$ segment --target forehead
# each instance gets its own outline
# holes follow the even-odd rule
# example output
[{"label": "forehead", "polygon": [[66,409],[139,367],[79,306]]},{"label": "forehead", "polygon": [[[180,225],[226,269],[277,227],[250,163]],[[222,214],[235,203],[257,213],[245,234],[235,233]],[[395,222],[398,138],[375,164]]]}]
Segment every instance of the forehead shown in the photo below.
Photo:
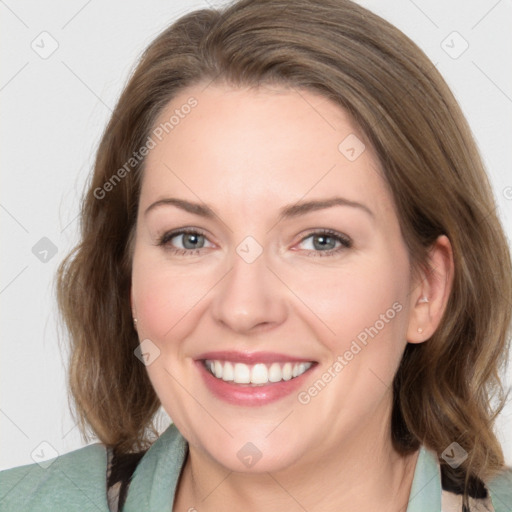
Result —
[{"label": "forehead", "polygon": [[141,199],[141,207],[167,194],[179,195],[195,201],[200,200],[214,203],[216,198],[230,197],[230,203],[238,200],[246,209],[253,203],[255,208],[263,199],[279,208],[283,204],[306,199],[314,199],[340,194],[351,199],[378,199],[380,208],[388,209],[393,206],[378,160],[366,137],[343,109],[322,95],[307,90],[267,86],[256,89],[238,88],[216,84],[200,84],[181,91],[161,113],[154,126],[153,135],[155,146],[146,158]]}]

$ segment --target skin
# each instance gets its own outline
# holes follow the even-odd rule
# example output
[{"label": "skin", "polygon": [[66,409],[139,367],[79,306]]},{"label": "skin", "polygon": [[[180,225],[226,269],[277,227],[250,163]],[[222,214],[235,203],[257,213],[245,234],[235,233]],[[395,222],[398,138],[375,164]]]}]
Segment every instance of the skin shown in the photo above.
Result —
[{"label": "skin", "polygon": [[[309,91],[272,87],[241,89],[219,84],[200,84],[182,91],[167,107],[156,124],[166,120],[193,95],[199,104],[148,154],[143,178],[134,246],[131,300],[140,340],[149,339],[161,352],[146,369],[162,405],[189,443],[189,454],[179,482],[173,510],[302,510],[315,511],[406,510],[418,453],[403,458],[393,449],[390,436],[391,384],[406,344],[426,342],[438,325],[448,297],[454,268],[449,239],[440,236],[430,253],[434,271],[414,279],[395,208],[376,155],[368,142],[346,112],[326,98]],[[295,393],[265,406],[245,407],[229,404],[212,395],[201,379],[193,359],[208,350],[275,351],[317,362],[300,390],[307,390],[342,355],[365,328],[371,326],[397,302],[402,308],[307,405],[299,402]],[[280,220],[280,209],[298,202],[329,199],[337,195],[366,206],[373,214],[352,206],[335,206]],[[168,239],[166,246],[157,245],[161,234],[184,227],[201,229],[206,235],[203,248],[183,254],[183,236]],[[216,215],[207,219],[171,205],[147,208],[156,201],[171,197],[208,205]],[[367,147],[355,161],[348,160],[337,147],[349,134],[355,134]],[[331,229],[351,239],[351,247],[345,248],[331,239],[327,254],[311,231]],[[264,251],[253,263],[247,263],[235,249],[249,235]],[[263,456],[251,469],[244,466],[236,454],[247,442],[253,443]],[[429,303],[418,301],[425,295]]]}]

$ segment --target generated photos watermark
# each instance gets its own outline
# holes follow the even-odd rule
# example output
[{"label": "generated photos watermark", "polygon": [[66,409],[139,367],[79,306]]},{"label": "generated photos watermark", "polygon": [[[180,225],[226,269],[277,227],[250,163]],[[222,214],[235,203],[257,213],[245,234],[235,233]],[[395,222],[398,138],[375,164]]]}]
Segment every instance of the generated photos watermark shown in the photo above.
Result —
[{"label": "generated photos watermark", "polygon": [[187,102],[176,108],[168,120],[155,127],[147,138],[145,142],[138,150],[133,152],[131,157],[107,180],[101,186],[94,189],[93,194],[96,199],[101,200],[110,192],[134,169],[138,166],[149,153],[152,150],[163,140],[164,136],[168,134],[179,125],[182,120],[199,104],[195,97],[190,97]]},{"label": "generated photos watermark", "polygon": [[349,348],[342,355],[338,355],[336,359],[308,389],[300,391],[297,396],[299,403],[306,405],[322,391],[332,380],[336,378],[347,365],[367,346],[369,341],[377,336],[391,320],[395,318],[397,314],[401,312],[403,308],[402,304],[397,301],[384,313],[379,315],[379,319],[376,320],[373,325],[362,330],[351,343]]}]

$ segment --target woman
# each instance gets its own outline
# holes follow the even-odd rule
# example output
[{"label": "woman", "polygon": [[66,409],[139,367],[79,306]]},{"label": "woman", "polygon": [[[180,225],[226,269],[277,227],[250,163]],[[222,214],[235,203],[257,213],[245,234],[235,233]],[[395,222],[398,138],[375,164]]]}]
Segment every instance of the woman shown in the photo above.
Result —
[{"label": "woman", "polygon": [[[444,81],[422,52],[398,30],[361,7],[345,0],[301,1],[244,0],[222,11],[202,10],[183,17],[151,43],[121,97],[98,150],[94,174],[82,208],[82,242],[59,268],[59,302],[73,342],[69,382],[83,430],[90,426],[102,442],[62,456],[47,468],[26,466],[1,473],[0,486],[4,510],[338,510],[441,510],[510,510],[512,476],[492,428],[501,389],[498,371],[506,359],[512,289],[510,256],[483,167],[464,118]],[[155,442],[152,418],[161,404],[174,422]]]}]

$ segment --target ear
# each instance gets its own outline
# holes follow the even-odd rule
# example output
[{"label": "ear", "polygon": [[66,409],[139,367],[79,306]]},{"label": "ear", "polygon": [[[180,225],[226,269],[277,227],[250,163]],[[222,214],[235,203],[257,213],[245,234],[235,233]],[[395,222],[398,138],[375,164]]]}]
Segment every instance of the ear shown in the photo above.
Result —
[{"label": "ear", "polygon": [[407,341],[411,343],[420,343],[426,341],[433,335],[439,324],[446,307],[452,286],[454,270],[453,255],[451,244],[447,236],[440,235],[429,250],[428,269],[422,270],[414,282],[410,294],[410,307],[409,324],[407,332]]}]

